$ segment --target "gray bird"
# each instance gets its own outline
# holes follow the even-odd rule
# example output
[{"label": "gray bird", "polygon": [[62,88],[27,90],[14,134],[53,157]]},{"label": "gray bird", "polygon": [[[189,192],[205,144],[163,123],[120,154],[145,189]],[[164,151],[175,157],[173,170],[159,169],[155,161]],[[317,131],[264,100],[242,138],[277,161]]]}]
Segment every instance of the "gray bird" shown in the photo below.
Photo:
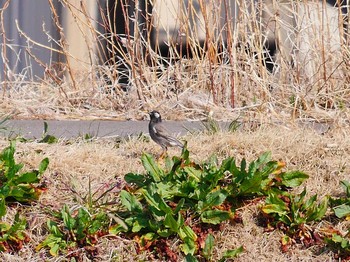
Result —
[{"label": "gray bird", "polygon": [[167,148],[169,147],[176,146],[182,148],[185,146],[179,141],[176,138],[172,137],[164,126],[162,122],[161,116],[159,112],[157,111],[153,111],[149,113],[150,117],[149,128],[149,133],[153,141],[154,141],[162,147],[163,151],[160,157],[163,157],[167,152]]}]

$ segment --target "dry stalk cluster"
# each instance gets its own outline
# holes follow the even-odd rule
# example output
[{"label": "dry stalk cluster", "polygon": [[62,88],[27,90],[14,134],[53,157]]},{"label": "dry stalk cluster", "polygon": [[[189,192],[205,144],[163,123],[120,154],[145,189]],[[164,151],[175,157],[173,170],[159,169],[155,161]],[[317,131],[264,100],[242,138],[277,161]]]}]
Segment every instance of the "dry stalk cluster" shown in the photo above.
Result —
[{"label": "dry stalk cluster", "polygon": [[[349,65],[348,6],[332,6],[324,1],[227,0],[167,1],[118,1],[112,6],[109,1],[95,1],[93,5],[83,1],[60,0],[58,5],[54,0],[47,0],[52,14],[52,24],[57,37],[43,24],[42,30],[49,42],[43,43],[34,40],[16,23],[18,32],[29,44],[24,50],[30,61],[37,63],[43,68],[44,75],[39,80],[26,74],[31,70],[24,70],[20,73],[11,71],[7,57],[9,52],[17,50],[8,37],[4,28],[4,14],[10,11],[11,0],[4,1],[0,9],[1,51],[4,72],[1,82],[3,97],[1,108],[3,112],[12,112],[20,118],[102,118],[139,119],[145,116],[144,111],[156,108],[163,110],[172,118],[198,118],[212,111],[216,117],[229,117],[238,115],[254,118],[261,115],[269,119],[302,118],[308,117],[326,120],[347,117],[349,105]],[[43,62],[32,52],[33,48],[45,49],[58,56],[60,60],[48,64]],[[72,22],[68,26],[64,19],[70,18]],[[84,51],[82,56],[74,47]]]}]

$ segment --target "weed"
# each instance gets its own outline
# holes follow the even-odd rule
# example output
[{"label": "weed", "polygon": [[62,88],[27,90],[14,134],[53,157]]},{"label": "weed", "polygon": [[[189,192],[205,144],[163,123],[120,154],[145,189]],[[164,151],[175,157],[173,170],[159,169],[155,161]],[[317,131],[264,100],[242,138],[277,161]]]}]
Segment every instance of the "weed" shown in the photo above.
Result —
[{"label": "weed", "polygon": [[206,133],[210,134],[214,134],[216,133],[225,131],[226,129],[227,128],[227,131],[232,133],[237,131],[240,127],[241,126],[241,122],[239,121],[239,117],[236,118],[229,122],[227,127],[225,126],[227,125],[220,124],[220,122],[216,120],[210,115],[209,115],[206,120],[201,121],[201,123],[203,126]]},{"label": "weed", "polygon": [[18,212],[15,216],[13,223],[11,224],[4,222],[0,222],[0,250],[1,252],[6,251],[10,251],[14,252],[18,251],[22,248],[23,244],[29,241],[29,238],[25,231],[27,224],[26,220],[24,218],[20,218],[20,214]]},{"label": "weed", "polygon": [[325,242],[331,250],[335,251],[336,255],[345,259],[345,261],[349,259],[350,257],[350,240],[347,236],[349,235],[349,229],[347,233],[344,237],[340,232],[336,232],[334,233],[329,237],[325,237],[324,242],[325,240]]},{"label": "weed", "polygon": [[97,252],[96,249],[86,248],[89,247],[93,247],[96,243],[98,238],[108,233],[109,218],[106,213],[102,213],[90,214],[85,208],[81,207],[75,212],[70,211],[67,205],[64,205],[60,213],[56,214],[56,222],[52,220],[47,220],[47,226],[49,234],[44,241],[39,244],[36,248],[37,251],[43,248],[49,248],[49,251],[52,256],[56,256],[60,253],[67,253],[68,250],[75,250],[78,248],[84,248],[88,253]]},{"label": "weed", "polygon": [[332,207],[333,207],[334,214],[339,218],[347,217],[345,218],[348,219],[350,218],[350,183],[347,181],[341,181],[340,183],[346,194],[346,196],[341,198],[330,198],[330,202]]},{"label": "weed", "polygon": [[40,164],[38,170],[21,173],[20,172],[24,165],[16,163],[14,158],[15,148],[15,142],[11,142],[9,147],[5,148],[0,155],[0,179],[1,183],[0,192],[0,216],[6,215],[6,201],[15,200],[21,202],[30,202],[38,199],[43,189],[42,187],[33,185],[34,183],[38,183],[40,180],[40,176],[44,173],[48,166],[49,162],[48,158],[43,159]]},{"label": "weed", "polygon": [[98,137],[95,134],[91,133],[81,133],[83,134],[79,134],[79,138],[80,136],[84,142],[91,142]]},{"label": "weed", "polygon": [[7,128],[4,124],[10,119],[10,116],[7,116],[3,117],[0,121],[0,132],[3,132],[7,130]]},{"label": "weed", "polygon": [[231,121],[228,127],[228,131],[234,133],[232,132],[236,132],[242,124],[239,120],[238,116],[237,118]]},{"label": "weed", "polygon": [[321,203],[317,203],[317,195],[314,195],[307,200],[305,200],[306,192],[306,188],[299,194],[295,195],[285,192],[281,195],[274,192],[270,192],[261,209],[267,220],[267,227],[277,228],[281,230],[286,234],[281,239],[282,249],[285,252],[295,239],[301,241],[305,246],[309,246],[319,241],[313,235],[313,229],[306,224],[316,221],[320,221],[324,216],[328,207],[328,197],[324,198]]},{"label": "weed", "polygon": [[[44,188],[42,186],[34,185],[40,182],[40,177],[47,168],[49,163],[48,158],[43,159],[40,164],[38,170],[21,173],[20,172],[23,167],[23,164],[17,164],[14,159],[15,147],[15,142],[11,142],[9,147],[5,148],[0,155],[0,179],[1,183],[0,190],[0,217],[3,217],[7,212],[6,204],[10,201],[18,201],[22,203],[26,203],[38,200]],[[4,222],[0,222],[0,251],[18,251],[22,246],[24,242],[30,241],[25,231],[27,223],[26,220],[20,217],[19,213],[17,213],[12,224]]]},{"label": "weed", "polygon": [[48,126],[47,122],[44,122],[44,128],[42,138],[37,142],[40,143],[46,143],[50,144],[57,143],[58,141],[58,139],[54,136],[49,134],[48,131]]},{"label": "weed", "polygon": [[217,133],[221,131],[221,128],[219,122],[217,121],[209,114],[207,118],[205,120],[201,121],[201,123],[205,129],[205,131],[209,134],[213,134]]},{"label": "weed", "polygon": [[[338,256],[345,259],[345,260],[349,259],[350,255],[350,241],[349,237],[350,233],[350,229],[349,227],[345,235],[333,228],[329,228],[325,233],[327,234],[324,240],[327,245],[331,250],[335,251]],[[349,221],[350,215],[350,183],[344,180],[340,182],[341,185],[345,192],[345,197],[334,198],[330,197],[330,203],[332,207],[335,216],[339,218],[344,218]]]},{"label": "weed", "polygon": [[[301,172],[281,172],[284,165],[276,161],[271,161],[271,153],[266,153],[248,165],[243,158],[239,168],[235,163],[235,159],[230,157],[222,161],[221,165],[217,165],[215,160],[203,163],[195,163],[190,159],[188,150],[184,148],[180,157],[167,158],[163,169],[150,154],[144,153],[141,159],[147,174],[140,174],[130,173],[125,175],[125,180],[129,184],[120,194],[122,209],[117,214],[125,223],[113,226],[111,233],[124,232],[133,235],[138,234],[138,243],[145,248],[149,248],[160,238],[177,237],[181,239],[182,243],[180,247],[183,253],[189,257],[193,256],[198,253],[201,248],[198,242],[198,234],[203,234],[204,225],[214,226],[229,220],[234,220],[236,208],[243,204],[243,199],[267,195],[271,192],[280,192],[288,187],[294,187],[300,185],[308,176]],[[203,256],[209,256],[211,241],[209,236],[207,248],[203,252]]]}]

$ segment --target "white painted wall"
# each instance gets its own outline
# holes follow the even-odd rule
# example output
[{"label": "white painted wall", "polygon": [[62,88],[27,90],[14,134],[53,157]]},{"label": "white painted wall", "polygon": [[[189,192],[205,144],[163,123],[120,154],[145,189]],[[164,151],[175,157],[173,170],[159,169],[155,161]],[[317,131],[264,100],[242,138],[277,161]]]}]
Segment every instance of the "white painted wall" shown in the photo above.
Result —
[{"label": "white painted wall", "polygon": [[263,30],[268,42],[276,41],[277,45],[277,52],[275,58],[277,64],[287,63],[292,64],[298,69],[303,80],[311,83],[315,83],[326,76],[326,78],[342,74],[337,68],[342,61],[341,50],[340,26],[339,9],[328,4],[323,4],[323,1],[285,1],[267,0],[264,5],[263,20]]}]

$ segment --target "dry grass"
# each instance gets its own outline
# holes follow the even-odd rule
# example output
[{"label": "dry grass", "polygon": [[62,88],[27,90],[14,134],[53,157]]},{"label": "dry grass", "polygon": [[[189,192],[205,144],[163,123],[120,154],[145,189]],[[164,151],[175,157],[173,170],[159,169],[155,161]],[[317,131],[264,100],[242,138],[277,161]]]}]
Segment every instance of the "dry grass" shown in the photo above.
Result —
[{"label": "dry grass", "polygon": [[[144,14],[130,10],[117,1],[126,15],[126,34],[122,42],[114,41],[117,37],[110,16],[105,13],[102,2],[98,2],[103,22],[96,21],[85,5],[76,6],[70,1],[61,1],[63,12],[75,18],[74,23],[81,33],[81,47],[89,53],[88,61],[82,61],[68,47],[77,40],[66,36],[62,22],[54,7],[52,0],[48,0],[52,11],[53,23],[62,38],[56,40],[57,49],[34,41],[17,25],[19,33],[34,47],[48,49],[54,54],[59,53],[65,64],[45,64],[33,55],[30,48],[26,48],[28,57],[42,65],[45,75],[39,82],[32,76],[11,72],[11,65],[4,64],[3,95],[0,105],[2,113],[11,113],[14,118],[79,119],[141,119],[145,117],[144,112],[156,108],[160,111],[174,112],[168,116],[174,119],[201,119],[211,111],[216,119],[232,119],[238,116],[245,120],[259,119],[276,120],[307,118],[330,121],[349,118],[349,48],[347,30],[346,16],[341,14],[341,8],[328,8],[323,12],[325,23],[319,10],[323,10],[322,1],[270,1],[269,13],[264,11],[262,1],[238,1],[237,12],[233,12],[229,0],[211,1],[199,0],[197,5],[192,1],[187,5],[180,1],[175,12],[173,4],[154,4],[152,16],[148,13],[145,24],[133,24],[131,16],[141,18]],[[271,41],[272,35],[277,39],[278,52],[274,58],[275,68],[273,72],[269,72],[264,65],[264,57],[270,57],[263,45]],[[166,8],[177,22],[174,34],[160,15]],[[165,42],[169,49],[169,58],[159,56],[160,43],[152,40],[151,33],[154,39]],[[193,53],[192,58],[186,58],[176,47],[186,44]],[[119,80],[124,75],[129,80],[128,92],[123,91]],[[8,0],[0,11],[0,19],[7,10]],[[0,52],[6,61],[6,49],[4,45]],[[7,32],[1,32],[4,40]],[[125,66],[124,71],[120,67],[121,63]],[[75,64],[82,65],[78,70]],[[99,28],[92,26],[99,23]],[[204,40],[204,46],[199,43]]]},{"label": "dry grass", "polygon": [[[12,72],[7,65],[5,78],[1,79],[2,97],[0,104],[0,113],[19,119],[96,119],[134,120],[144,119],[151,108],[166,112],[167,119],[202,119],[211,114],[214,119],[229,120],[238,118],[245,123],[259,123],[233,133],[199,134],[186,136],[192,157],[199,161],[207,159],[212,153],[221,158],[234,155],[238,161],[244,157],[250,161],[265,151],[272,151],[273,158],[285,160],[289,169],[299,169],[311,174],[306,185],[309,194],[316,193],[320,196],[341,194],[339,181],[349,179],[350,169],[349,103],[350,95],[349,37],[340,30],[340,49],[328,48],[327,39],[320,40],[315,34],[314,42],[310,43],[310,53],[302,57],[295,52],[299,46],[286,57],[284,51],[276,59],[275,72],[270,72],[265,68],[262,57],[267,55],[263,45],[270,33],[265,30],[271,26],[292,28],[275,12],[266,23],[260,23],[261,19],[253,14],[262,14],[259,5],[252,5],[253,1],[239,1],[236,20],[231,24],[220,25],[221,12],[219,7],[232,2],[228,0],[212,1],[198,0],[201,12],[189,14],[193,7],[180,4],[178,17],[183,31],[178,32],[185,37],[190,50],[201,50],[191,59],[185,59],[176,49],[176,39],[170,38],[171,32],[157,20],[157,12],[146,21],[147,35],[152,25],[167,32],[170,58],[166,59],[157,53],[159,45],[152,47],[150,39],[143,37],[138,23],[133,30],[127,27],[126,45],[112,41],[116,34],[108,22],[111,18],[103,15],[102,32],[91,25],[95,22],[89,13],[74,6],[68,1],[62,0],[63,9],[76,18],[79,27],[85,35],[93,36],[93,42],[86,41],[90,55],[90,62],[84,64],[84,70],[76,71],[69,62],[80,62],[67,48],[68,44],[54,9],[53,18],[61,37],[57,43],[66,65],[41,64],[47,74],[38,82],[29,76]],[[57,259],[49,258],[44,250],[34,253],[35,246],[45,238],[46,215],[43,211],[44,207],[59,209],[63,204],[78,206],[83,204],[81,197],[87,195],[89,180],[93,191],[104,189],[116,182],[123,184],[122,176],[128,172],[143,172],[140,157],[143,152],[159,153],[159,148],[153,143],[133,139],[121,143],[111,140],[60,142],[55,144],[17,143],[17,159],[25,164],[28,169],[36,167],[43,157],[49,157],[50,165],[45,177],[48,184],[48,190],[26,215],[29,225],[28,231],[32,241],[17,254],[0,254],[3,261],[64,261],[63,256]],[[246,250],[237,261],[321,261],[336,260],[330,251],[312,247],[308,249],[298,246],[287,253],[281,253],[279,241],[281,236],[278,230],[267,234],[258,224],[257,218],[259,203],[246,206],[242,210],[243,224],[225,224],[224,230],[215,234],[217,243],[214,253],[214,261],[227,249],[243,245]],[[151,254],[137,252],[136,244],[132,241],[118,237],[113,239],[102,238],[98,244],[100,251],[98,259],[102,261],[142,261],[152,259]],[[300,128],[293,120],[332,121],[332,128],[321,135],[313,130]],[[271,1],[275,6],[279,2],[288,3],[281,10],[290,12],[296,19],[303,18],[297,11],[309,2],[320,1],[291,1]],[[121,63],[126,65],[129,82],[128,91],[123,91],[119,81],[121,73],[117,66]],[[292,27],[293,34],[300,36],[302,32],[318,30],[316,24],[304,22],[300,27]],[[310,64],[304,63],[310,54],[317,63],[311,76],[304,73]],[[11,221],[16,210],[22,208],[13,206],[3,220]],[[205,36],[205,47],[199,45],[199,34],[201,29]],[[332,221],[336,227],[345,232],[345,222]],[[22,35],[34,47],[38,47],[38,43],[33,42],[18,28]],[[1,149],[8,145],[8,140],[0,138]],[[114,56],[105,57],[105,45]],[[6,53],[3,45],[0,53],[6,62]],[[0,12],[0,20],[7,8],[5,3]],[[294,124],[279,126],[276,122],[290,123],[290,119]],[[312,11],[306,11],[306,17],[314,18]],[[196,29],[189,25],[199,19]],[[0,34],[5,40],[6,34],[0,27]],[[170,154],[179,153],[174,148]],[[58,51],[46,46],[53,53]],[[98,63],[102,60],[107,62],[102,65]]]},{"label": "dry grass", "polygon": [[[72,207],[82,205],[81,197],[86,196],[89,190],[88,185],[90,179],[93,192],[100,191],[112,184],[117,182],[123,184],[123,175],[129,172],[143,172],[140,160],[141,152],[151,152],[158,155],[160,150],[154,142],[145,142],[132,138],[131,140],[118,143],[112,140],[96,140],[92,142],[76,141],[68,143],[62,141],[56,144],[17,143],[16,157],[19,162],[23,162],[28,169],[37,167],[43,157],[49,157],[50,161],[49,169],[46,173],[44,178],[48,184],[48,191],[43,194],[38,204],[34,204],[25,215],[29,223],[28,231],[32,241],[17,254],[1,254],[3,261],[37,261],[47,259],[47,261],[57,261],[57,259],[48,259],[44,249],[37,253],[33,250],[37,244],[44,239],[46,233],[45,226],[47,216],[43,211],[46,206],[58,210],[64,203]],[[252,160],[265,151],[272,151],[273,159],[283,159],[287,164],[288,169],[299,169],[307,172],[311,176],[305,184],[308,194],[316,193],[320,196],[331,195],[336,196],[342,193],[339,182],[349,178],[350,168],[350,147],[349,130],[342,128],[334,127],[322,135],[311,129],[299,128],[295,126],[290,128],[272,125],[263,125],[255,130],[244,129],[233,133],[218,133],[213,135],[199,134],[185,136],[193,158],[199,161],[207,159],[214,153],[221,159],[228,156],[234,156],[239,160],[244,157],[248,160]],[[328,250],[317,247],[305,248],[299,245],[294,246],[288,253],[281,253],[279,241],[282,234],[277,231],[267,233],[260,227],[257,219],[259,203],[251,203],[240,210],[243,220],[243,224],[225,224],[222,231],[215,233],[216,245],[214,252],[214,261],[227,249],[243,245],[246,251],[236,261],[254,261],[258,259],[262,261],[324,261],[334,259],[334,254]],[[136,245],[133,241],[118,237],[113,239],[101,238],[97,245],[100,251],[98,256],[101,261],[123,261],[152,260],[152,255],[142,252],[138,254]],[[336,228],[346,231],[346,222],[333,221]],[[13,206],[4,220],[9,221],[16,210],[22,208]],[[2,139],[0,143],[2,148],[8,145],[8,141]],[[320,228],[331,221],[324,221],[318,225]],[[177,149],[172,149],[169,154],[178,154]],[[111,195],[117,197],[117,191]]]}]

